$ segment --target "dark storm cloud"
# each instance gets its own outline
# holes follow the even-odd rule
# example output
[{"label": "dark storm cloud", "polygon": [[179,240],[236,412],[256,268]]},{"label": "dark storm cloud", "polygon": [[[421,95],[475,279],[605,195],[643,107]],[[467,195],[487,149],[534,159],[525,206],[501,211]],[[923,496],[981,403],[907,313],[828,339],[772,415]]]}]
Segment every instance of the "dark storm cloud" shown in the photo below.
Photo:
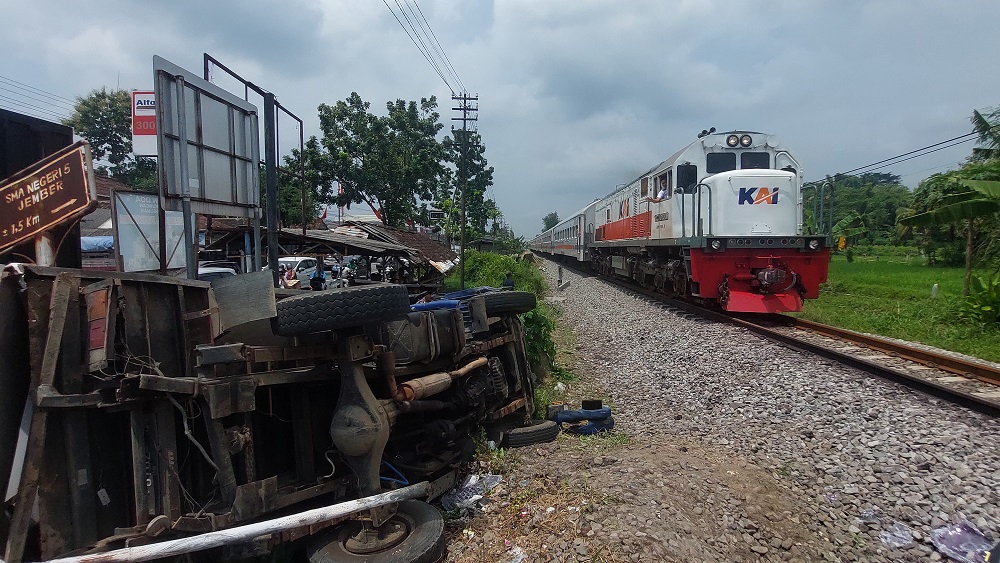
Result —
[{"label": "dark storm cloud", "polygon": [[[548,211],[569,214],[690,142],[705,127],[755,129],[776,134],[797,151],[809,179],[854,168],[968,132],[971,110],[1000,104],[1000,75],[995,74],[995,22],[1000,20],[1000,3],[990,0],[774,0],[764,3],[739,0],[543,0],[420,0],[420,6],[469,91],[480,95],[479,126],[495,176],[493,192],[506,218],[520,234],[534,234]],[[453,125],[450,92],[380,1],[208,2],[142,3],[102,0],[83,3],[60,0],[39,0],[6,8],[4,75],[70,98],[100,86],[149,87],[151,55],[158,54],[200,74],[201,53],[206,50],[261,86],[275,91],[282,103],[306,120],[306,135],[318,133],[317,105],[344,99],[355,90],[380,113],[386,101],[437,95],[443,124]],[[900,174],[909,185],[962,160],[972,148],[967,144],[885,170]]]}]

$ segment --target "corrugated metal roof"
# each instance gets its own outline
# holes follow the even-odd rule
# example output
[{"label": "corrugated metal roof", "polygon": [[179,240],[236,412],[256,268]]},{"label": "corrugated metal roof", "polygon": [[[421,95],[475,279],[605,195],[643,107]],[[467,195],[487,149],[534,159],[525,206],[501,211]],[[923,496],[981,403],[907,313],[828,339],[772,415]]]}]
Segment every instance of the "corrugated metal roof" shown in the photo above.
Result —
[{"label": "corrugated metal roof", "polygon": [[446,246],[434,241],[424,234],[399,229],[379,224],[348,222],[345,226],[366,231],[370,238],[404,245],[417,251],[421,260],[432,262],[453,262],[458,258],[457,254]]},{"label": "corrugated metal roof", "polygon": [[282,237],[288,237],[300,239],[310,239],[320,242],[333,245],[347,247],[347,254],[359,254],[358,250],[381,254],[383,253],[402,254],[417,256],[417,251],[407,246],[341,234],[326,230],[307,230],[304,237],[300,229],[286,229],[280,231]]}]

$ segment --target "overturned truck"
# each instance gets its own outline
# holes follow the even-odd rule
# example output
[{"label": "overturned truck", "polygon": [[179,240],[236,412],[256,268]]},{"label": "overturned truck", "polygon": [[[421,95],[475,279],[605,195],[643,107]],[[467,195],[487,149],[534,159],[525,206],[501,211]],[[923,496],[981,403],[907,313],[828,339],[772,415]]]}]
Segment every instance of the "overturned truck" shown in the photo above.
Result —
[{"label": "overturned truck", "polygon": [[[534,308],[534,295],[516,292],[468,292],[412,308],[404,287],[386,284],[302,294],[272,289],[268,272],[233,277],[210,283],[147,275],[9,265],[0,282],[0,486],[8,484],[0,526],[7,563],[57,558],[73,561],[147,560],[182,554],[195,560],[239,559],[271,552],[278,544],[313,561],[436,561],[444,554],[443,524],[438,511],[425,503],[452,487],[462,464],[472,457],[482,427],[491,423],[525,424],[532,409],[532,380],[517,314]],[[548,427],[530,427],[514,431],[518,440],[548,437]]]}]

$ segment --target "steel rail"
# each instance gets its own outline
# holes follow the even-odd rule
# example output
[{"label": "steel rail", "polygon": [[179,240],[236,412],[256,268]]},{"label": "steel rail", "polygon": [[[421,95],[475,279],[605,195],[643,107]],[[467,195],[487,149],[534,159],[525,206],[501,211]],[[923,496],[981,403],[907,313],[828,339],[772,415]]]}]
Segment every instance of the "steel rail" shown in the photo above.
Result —
[{"label": "steel rail", "polygon": [[841,340],[845,340],[919,363],[968,377],[974,377],[983,382],[1000,386],[1000,369],[982,363],[949,356],[895,342],[881,337],[869,335],[798,318],[781,315],[782,319],[790,326],[826,335]]},{"label": "steel rail", "polygon": [[[648,290],[623,279],[598,276],[603,280],[670,308],[677,309],[698,317],[742,327],[756,334],[800,352],[814,354],[906,386],[947,401],[990,416],[1000,417],[1000,399],[967,392],[934,380],[925,378],[845,352],[804,340],[765,325],[769,323],[810,331],[842,341],[861,346],[906,360],[970,378],[972,380],[1000,386],[1000,371],[982,363],[970,362],[901,344],[880,338],[779,314],[761,316],[735,315],[707,308],[684,300]],[[596,273],[573,266],[565,266],[584,277],[595,277]]]},{"label": "steel rail", "polygon": [[[755,333],[794,349],[828,358],[842,364],[851,366],[870,374],[902,384],[936,397],[965,407],[990,416],[1000,417],[1000,401],[984,396],[967,392],[934,380],[917,376],[909,372],[866,359],[850,353],[827,347],[792,336],[750,320],[722,315],[731,323],[745,328]],[[903,358],[921,364],[925,362],[907,358]],[[916,349],[899,345],[908,350]],[[853,343],[850,339],[839,339]],[[901,352],[897,357],[904,357]]]}]

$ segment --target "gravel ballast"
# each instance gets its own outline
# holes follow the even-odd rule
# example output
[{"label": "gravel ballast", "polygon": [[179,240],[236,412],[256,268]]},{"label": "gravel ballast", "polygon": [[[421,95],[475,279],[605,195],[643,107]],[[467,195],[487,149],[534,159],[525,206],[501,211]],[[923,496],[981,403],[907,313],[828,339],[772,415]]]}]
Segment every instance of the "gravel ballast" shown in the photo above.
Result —
[{"label": "gravel ballast", "polygon": [[[490,511],[470,522],[460,522],[465,536],[453,539],[450,561],[470,561],[503,548],[500,560],[515,560],[523,551],[528,561],[788,561],[922,561],[943,559],[930,542],[930,530],[966,519],[992,538],[1000,540],[1000,421],[815,356],[793,351],[736,327],[681,316],[600,280],[564,270],[563,279],[572,283],[553,298],[562,326],[573,333],[575,370],[611,403],[618,429],[632,441],[609,450],[565,436],[552,445],[520,450],[520,462],[495,493]],[[576,497],[545,497],[548,486],[558,492],[560,484],[588,491],[589,508],[580,511],[573,527],[555,518],[567,507],[536,514],[545,500]],[[522,507],[522,522],[511,523],[498,516],[509,506]],[[556,264],[543,262],[551,286],[555,288]]]}]

